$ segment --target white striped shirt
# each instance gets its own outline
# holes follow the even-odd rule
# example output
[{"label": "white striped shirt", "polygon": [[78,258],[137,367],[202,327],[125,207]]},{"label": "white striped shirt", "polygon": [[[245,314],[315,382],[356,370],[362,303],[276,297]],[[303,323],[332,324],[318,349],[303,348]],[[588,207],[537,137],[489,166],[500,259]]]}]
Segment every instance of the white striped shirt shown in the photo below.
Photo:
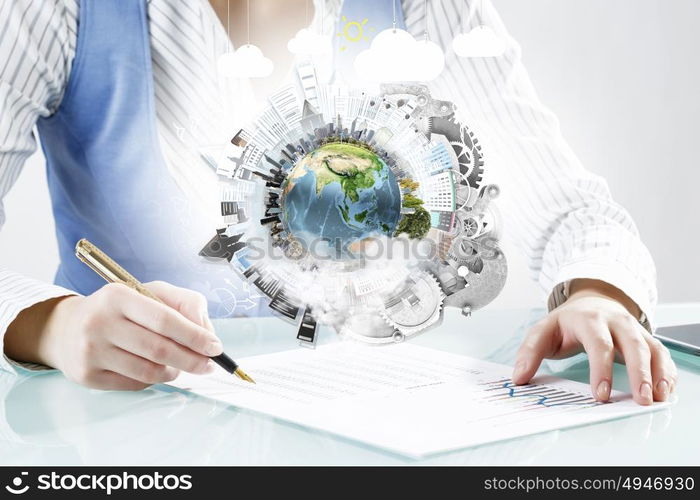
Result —
[{"label": "white striped shirt", "polygon": [[[463,7],[463,0],[430,0],[425,13],[423,0],[402,0],[408,30],[416,37],[425,32],[446,50],[446,70],[431,85],[434,97],[455,101],[461,119],[473,129],[484,147],[487,179],[500,185],[502,194],[497,203],[505,223],[504,234],[515,241],[528,260],[531,274],[548,296],[551,309],[565,300],[567,282],[578,277],[604,280],[625,292],[650,319],[656,304],[655,267],[629,214],[612,200],[605,180],[585,170],[562,137],[556,117],[539,102],[521,61],[520,47],[510,36],[488,0],[483,1],[484,13]],[[251,94],[246,82],[224,81],[216,73],[216,60],[229,44],[224,29],[206,0],[148,0],[148,14],[157,117],[160,139],[170,172],[184,189],[201,202],[211,204],[214,176],[197,158],[193,145],[222,142],[250,111]],[[0,227],[5,220],[1,200],[18,177],[24,161],[35,151],[34,126],[39,117],[49,116],[57,110],[68,81],[76,47],[79,0],[13,0],[0,3]],[[4,270],[0,262],[0,338],[20,311],[43,300],[72,292]],[[459,59],[449,45],[462,26],[473,27],[483,21],[509,42],[504,56],[484,59]],[[331,36],[341,0],[327,0],[322,10],[317,1],[315,27],[321,26],[319,13],[325,11],[324,29]],[[0,360],[0,368],[12,369],[7,358]],[[472,14],[462,22],[464,11]]]}]

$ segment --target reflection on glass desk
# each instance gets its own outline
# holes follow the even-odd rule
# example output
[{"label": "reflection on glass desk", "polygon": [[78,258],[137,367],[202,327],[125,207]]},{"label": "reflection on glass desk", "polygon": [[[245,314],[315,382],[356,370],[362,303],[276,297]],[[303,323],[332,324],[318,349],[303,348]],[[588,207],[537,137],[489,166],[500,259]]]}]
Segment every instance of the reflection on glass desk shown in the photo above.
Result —
[{"label": "reflection on glass desk", "polygon": [[[419,462],[192,395],[153,388],[135,393],[88,390],[70,382],[57,372],[28,376],[0,374],[0,464],[47,465],[74,464],[140,464],[144,465],[207,464],[540,464],[698,464],[700,444],[697,415],[700,411],[700,358],[674,353],[680,373],[677,404],[667,410],[611,422],[552,432],[434,456]],[[441,326],[411,341],[417,344],[502,363],[511,364],[525,330],[544,313],[540,310],[484,310],[469,318],[449,313]],[[221,320],[214,323],[227,351],[237,358],[297,347],[295,327],[275,318]],[[659,325],[700,322],[700,303],[660,306],[657,317]],[[566,360],[546,363],[540,371],[583,382],[588,380],[588,368],[584,355]],[[624,366],[615,365],[613,388],[628,391]],[[334,332],[321,329],[320,343],[338,341]]]}]

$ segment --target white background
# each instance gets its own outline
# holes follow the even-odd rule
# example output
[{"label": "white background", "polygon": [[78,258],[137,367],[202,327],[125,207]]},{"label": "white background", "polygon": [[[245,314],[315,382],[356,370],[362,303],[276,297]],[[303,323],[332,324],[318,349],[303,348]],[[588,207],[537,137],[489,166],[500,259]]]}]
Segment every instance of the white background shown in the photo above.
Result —
[{"label": "white background", "polygon": [[[522,44],[524,61],[542,101],[559,115],[564,136],[588,168],[607,177],[614,197],[630,210],[657,264],[660,301],[700,301],[699,245],[700,189],[700,64],[697,53],[700,46],[700,0],[492,0],[512,34]],[[5,201],[8,221],[0,233],[0,265],[50,282],[58,260],[42,155],[35,154]],[[524,264],[509,250],[510,274],[506,289],[493,305],[502,307],[541,305],[542,298],[528,278]]]}]

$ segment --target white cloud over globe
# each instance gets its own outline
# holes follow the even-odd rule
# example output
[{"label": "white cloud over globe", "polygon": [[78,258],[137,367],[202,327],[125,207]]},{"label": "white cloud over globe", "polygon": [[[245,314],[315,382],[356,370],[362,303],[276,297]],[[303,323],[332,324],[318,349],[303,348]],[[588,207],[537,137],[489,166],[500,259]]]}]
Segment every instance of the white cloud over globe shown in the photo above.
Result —
[{"label": "white cloud over globe", "polygon": [[369,48],[359,53],[354,62],[354,68],[359,77],[367,81],[376,82],[399,81],[429,81],[435,79],[444,69],[445,60],[443,51],[438,45],[428,39],[418,41],[407,31],[399,29],[388,29],[380,32],[373,40]]},{"label": "white cloud over globe", "polygon": [[291,53],[299,55],[318,55],[327,54],[332,51],[332,45],[329,38],[305,28],[300,30],[296,33],[295,37],[288,41],[287,48]]},{"label": "white cloud over globe", "polygon": [[255,45],[248,44],[240,47],[235,52],[228,52],[220,56],[217,63],[219,73],[225,77],[230,78],[260,78],[268,76],[273,72],[273,63],[269,58],[265,57],[261,50]]}]

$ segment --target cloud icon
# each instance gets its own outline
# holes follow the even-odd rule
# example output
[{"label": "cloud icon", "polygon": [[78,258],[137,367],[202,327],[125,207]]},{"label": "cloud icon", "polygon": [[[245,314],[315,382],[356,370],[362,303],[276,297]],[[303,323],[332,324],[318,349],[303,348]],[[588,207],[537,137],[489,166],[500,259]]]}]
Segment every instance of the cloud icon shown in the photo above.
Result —
[{"label": "cloud icon", "polygon": [[299,55],[318,55],[330,53],[332,51],[332,47],[330,39],[320,34],[316,33],[311,30],[305,28],[298,31],[294,37],[288,41],[287,48],[291,53]]},{"label": "cloud icon", "polygon": [[228,52],[219,57],[217,64],[220,74],[228,78],[260,78],[268,76],[273,72],[273,64],[271,60],[265,57],[260,49],[256,45],[247,44],[240,47],[235,52]]},{"label": "cloud icon", "polygon": [[445,58],[442,49],[436,44],[427,39],[418,41],[411,34],[404,30],[391,28],[382,31],[373,39],[369,48],[359,53],[354,62],[354,67],[357,74],[361,79],[374,82],[403,81],[429,81],[434,79],[444,70]]},{"label": "cloud icon", "polygon": [[453,40],[452,45],[454,52],[460,57],[496,57],[502,55],[506,49],[505,41],[494,32],[490,27],[480,24],[467,33],[460,33]]}]

